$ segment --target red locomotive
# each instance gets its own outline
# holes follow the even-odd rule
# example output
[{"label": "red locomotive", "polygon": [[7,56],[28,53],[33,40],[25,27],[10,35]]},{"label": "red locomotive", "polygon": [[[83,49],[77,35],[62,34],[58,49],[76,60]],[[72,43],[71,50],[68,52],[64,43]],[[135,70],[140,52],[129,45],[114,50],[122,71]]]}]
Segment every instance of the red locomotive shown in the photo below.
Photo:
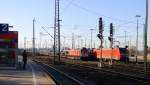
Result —
[{"label": "red locomotive", "polygon": [[[101,58],[101,50],[96,49],[92,49],[92,50],[85,48],[80,49],[82,50],[67,50],[65,54],[67,57],[71,57],[75,59],[88,60],[99,60],[97,59]],[[113,48],[113,50],[111,49],[103,49],[102,52],[102,59],[105,60],[111,59],[111,55],[112,57],[113,60],[122,61],[127,61],[125,60],[129,61],[128,54],[129,56],[129,52],[127,48]]]},{"label": "red locomotive", "polygon": [[[129,53],[129,52],[127,48],[114,48],[113,50],[111,49],[106,49],[102,50],[102,59],[108,60],[106,59],[111,59],[111,55],[113,60],[121,61],[130,60],[128,59]],[[94,52],[97,58],[100,58],[101,56],[101,50],[95,50],[95,52]]]}]

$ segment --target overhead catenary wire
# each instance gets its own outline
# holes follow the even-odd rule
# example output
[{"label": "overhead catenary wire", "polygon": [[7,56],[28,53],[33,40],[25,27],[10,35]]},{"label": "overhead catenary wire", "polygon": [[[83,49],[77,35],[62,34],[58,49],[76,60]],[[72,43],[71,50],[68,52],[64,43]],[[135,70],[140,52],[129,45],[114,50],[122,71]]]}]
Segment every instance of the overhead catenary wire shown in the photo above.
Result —
[{"label": "overhead catenary wire", "polygon": [[[107,16],[103,14],[101,14],[95,11],[89,9],[78,4],[74,2],[71,2],[70,6],[71,5],[72,5],[83,10],[87,12],[95,15],[99,17],[100,16],[113,20],[121,22],[126,22],[130,23],[128,22],[135,24],[137,24],[135,22],[131,21],[124,20],[113,18],[109,16]],[[67,1],[68,1],[69,0],[67,0]],[[142,25],[142,24],[141,23],[141,25]]]},{"label": "overhead catenary wire", "polygon": [[[99,16],[100,15],[104,17],[111,19],[111,20],[116,20],[116,21],[119,21],[122,22],[121,24],[118,24],[114,26],[117,27],[118,30],[118,26],[120,30],[120,27],[121,27],[121,29],[123,29],[122,27],[124,27],[124,24],[126,26],[126,25],[129,26],[131,24],[133,25],[133,24],[136,24],[136,22],[133,21],[131,21],[131,18],[130,21],[129,20],[120,20],[120,19],[116,19],[111,17],[113,17],[106,16],[97,12],[82,6],[82,5],[78,4],[77,2],[72,2],[72,0],[66,0],[66,1],[69,1],[68,3],[69,3],[68,5],[70,6],[66,6],[66,8],[69,8],[71,5],[73,5],[81,9],[84,11],[88,12],[89,13],[96,15],[96,16]],[[133,28],[134,29],[134,26],[128,27],[128,28]],[[140,24],[143,25],[143,24]],[[79,25],[78,25],[79,26]],[[81,26],[81,25],[80,26]],[[127,27],[126,28],[127,28]]]},{"label": "overhead catenary wire", "polygon": [[71,7],[71,3],[72,4],[74,0],[69,1],[68,3],[63,10],[62,10],[60,14],[63,14],[69,7],[70,5]]},{"label": "overhead catenary wire", "polygon": [[50,34],[50,37],[54,39],[54,37],[49,33],[48,32],[43,26],[41,27],[49,36]]},{"label": "overhead catenary wire", "polygon": [[[72,5],[78,8],[82,9],[82,10],[95,15],[99,17],[100,15],[106,18],[117,21],[122,22],[124,23],[119,24],[115,24],[115,27],[117,27],[116,30],[117,30],[119,26],[119,30],[121,27],[121,29],[126,29],[128,27],[129,28],[134,28],[134,26],[130,26],[131,23],[132,25],[137,23],[133,21],[132,22],[130,18],[130,22],[128,18],[128,20],[123,20],[114,18],[104,15],[92,10],[82,6],[76,2],[71,1],[73,0],[69,1],[71,0],[65,0],[69,2],[68,3],[69,5],[65,7],[68,8]],[[141,25],[144,25],[140,23],[138,23]],[[82,25],[77,25],[80,26]],[[104,26],[107,27],[109,26]],[[143,19],[142,17],[141,19]],[[86,24],[86,26],[87,26],[87,25]],[[122,28],[122,27],[123,27],[124,28]],[[126,28],[125,28],[125,27],[126,27]]]}]

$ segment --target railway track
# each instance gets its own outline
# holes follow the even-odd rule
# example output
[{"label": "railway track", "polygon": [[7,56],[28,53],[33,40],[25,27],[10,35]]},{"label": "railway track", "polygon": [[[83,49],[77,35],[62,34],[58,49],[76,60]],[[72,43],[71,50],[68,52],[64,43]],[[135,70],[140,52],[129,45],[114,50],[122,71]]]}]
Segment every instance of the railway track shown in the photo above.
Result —
[{"label": "railway track", "polygon": [[[150,79],[150,78],[146,76],[149,75],[150,77],[150,73],[149,72],[145,73],[144,68],[141,66],[136,65],[135,67],[135,64],[130,64],[132,65],[128,64],[123,64],[115,63],[112,67],[105,63],[105,66],[100,70],[105,70],[110,72],[111,71],[117,73],[119,73],[120,75],[120,73],[124,75],[130,75],[134,77],[135,76],[140,77],[138,78],[142,77],[144,80],[146,77]],[[69,63],[82,66],[88,67],[94,69],[100,69],[98,66],[97,68],[98,62],[97,63],[93,62],[85,62],[87,63],[83,62],[85,63],[81,62],[74,62],[76,63],[69,62]]]},{"label": "railway track", "polygon": [[[78,72],[83,72],[81,70],[83,70],[84,70],[85,74],[83,75],[86,75],[86,79],[87,78],[91,77],[87,75],[93,74],[93,76],[95,71],[97,73],[94,75],[100,76],[105,75],[105,79],[106,77],[110,77],[109,80],[114,81],[116,81],[118,79],[119,84],[117,82],[117,85],[120,85],[120,84],[123,85],[128,85],[126,84],[130,85],[134,85],[132,84],[137,85],[149,85],[150,84],[149,80],[150,82],[150,79],[149,78],[141,77],[134,75],[132,75],[124,73],[117,72],[109,69],[106,69],[96,68],[88,66],[79,65],[71,64],[72,69],[74,70],[78,70]],[[117,76],[117,79],[112,79],[114,78],[111,79],[112,76],[116,78]],[[125,83],[125,81],[128,82],[130,83]],[[120,80],[119,82],[118,76],[120,79]],[[101,75],[99,75],[100,72]],[[78,69],[82,69],[80,70]]]},{"label": "railway track", "polygon": [[[74,61],[70,60],[73,62],[69,63],[67,61],[67,65],[69,66],[65,67],[63,67],[63,69],[61,67],[61,70],[64,70],[65,72],[70,73],[65,70],[64,69],[65,68],[68,70],[68,68],[73,70],[70,70],[75,73],[79,73],[77,74],[72,74],[75,75],[81,75],[81,78],[85,78],[86,79],[82,80],[84,82],[85,80],[88,81],[88,77],[89,78],[94,75],[97,75],[96,77],[94,76],[93,78],[99,78],[99,76],[103,75],[104,73],[104,75],[112,76],[116,76],[124,79],[130,82],[138,82],[138,83],[137,84],[140,85],[143,84],[141,85],[145,84],[143,85],[147,84],[148,85],[150,84],[149,80],[150,82],[150,78],[146,76],[144,76],[143,76],[144,74],[143,73],[143,71],[135,72],[140,69],[133,68],[132,69],[133,65],[129,65],[129,69],[128,67],[127,69],[128,66],[125,65],[124,67],[124,64],[114,64],[116,65],[112,68],[99,68],[94,64],[98,64],[94,62],[95,63],[91,65],[91,63],[87,62],[89,63],[80,64],[83,62],[79,61]],[[131,70],[131,72],[129,72],[129,73],[125,71],[129,70],[127,71]],[[131,84],[128,85],[131,85],[135,84],[135,83]],[[116,81],[114,78],[113,81]],[[140,67],[136,66],[139,68],[142,68]],[[101,73],[103,74],[99,74],[99,72]],[[93,74],[93,75],[89,75],[89,74]],[[125,84],[121,84],[119,85],[123,85]],[[140,74],[143,74],[143,75],[142,76]],[[124,71],[124,72],[122,71],[123,69]],[[105,76],[103,77],[107,78]],[[79,80],[81,79],[79,78],[78,78]],[[93,80],[96,81],[98,80]],[[94,84],[97,85],[99,84]],[[110,78],[109,80],[111,80]],[[86,81],[85,83],[87,83]],[[90,76],[87,76],[88,75]],[[83,76],[85,77],[82,77]],[[122,82],[122,79],[121,80]],[[138,84],[139,83],[141,84],[139,84]]]},{"label": "railway track", "polygon": [[85,84],[76,79],[61,71],[57,69],[56,69],[53,67],[49,65],[43,63],[36,60],[33,61],[36,62],[39,66],[40,64],[41,68],[53,78],[57,85],[85,85]]},{"label": "railway track", "polygon": [[77,65],[71,64],[74,66],[80,66],[82,68],[86,68],[93,69],[93,71],[96,70],[98,70],[112,74],[116,74],[117,75],[122,76],[129,79],[138,81],[139,82],[149,82],[150,80],[150,78],[140,77],[133,74],[133,75],[119,72],[114,71],[109,69],[105,69],[97,68],[89,66]]},{"label": "railway track", "polygon": [[[69,64],[68,62],[68,64],[61,66],[53,66],[56,68],[72,76],[78,80],[79,80],[85,84],[88,85],[100,85],[98,84],[105,85],[115,84],[120,85],[148,85],[150,84],[150,80],[143,77],[138,77],[134,75],[130,75],[125,73],[117,72],[110,69],[103,69],[102,67],[102,69],[89,66],[80,65],[74,64]],[[107,82],[102,82],[105,81]]]},{"label": "railway track", "polygon": [[[144,70],[144,66],[140,64],[131,64],[133,63],[129,64],[125,64],[120,62],[114,62],[113,67],[114,68],[110,68],[110,67],[107,62],[103,62],[103,67],[109,69],[113,69],[117,71],[121,70],[129,73],[133,73],[144,74],[145,72]],[[96,62],[92,62],[86,61],[88,62],[77,60],[75,60],[62,58],[61,61],[67,62],[75,64],[79,64],[82,65],[96,67],[94,68],[98,67],[98,64],[99,62],[94,61]],[[150,67],[148,67],[148,70],[150,70]]]},{"label": "railway track", "polygon": [[[142,64],[136,64],[130,63],[132,64],[127,64],[120,62],[114,62],[113,67],[115,69],[120,69],[118,70],[122,69],[126,69],[126,71],[137,72],[144,73],[145,72],[144,69],[144,65]],[[97,67],[99,62],[98,61],[92,62],[86,61],[88,62],[77,60],[70,60],[62,59],[62,61],[64,61],[73,63],[77,64],[75,63],[80,64],[82,64],[88,66]],[[111,66],[107,63],[109,62],[103,62],[103,66],[104,68],[108,68]],[[147,68],[150,70],[150,67]]]}]

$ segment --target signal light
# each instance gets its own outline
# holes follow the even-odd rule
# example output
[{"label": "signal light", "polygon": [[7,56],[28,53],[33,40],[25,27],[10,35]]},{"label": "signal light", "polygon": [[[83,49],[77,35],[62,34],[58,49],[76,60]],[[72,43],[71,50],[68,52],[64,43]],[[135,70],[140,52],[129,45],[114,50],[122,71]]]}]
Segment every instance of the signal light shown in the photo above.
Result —
[{"label": "signal light", "polygon": [[103,31],[103,24],[101,16],[99,19],[99,33],[102,33]]},{"label": "signal light", "polygon": [[110,35],[113,35],[113,25],[114,24],[110,23]]}]

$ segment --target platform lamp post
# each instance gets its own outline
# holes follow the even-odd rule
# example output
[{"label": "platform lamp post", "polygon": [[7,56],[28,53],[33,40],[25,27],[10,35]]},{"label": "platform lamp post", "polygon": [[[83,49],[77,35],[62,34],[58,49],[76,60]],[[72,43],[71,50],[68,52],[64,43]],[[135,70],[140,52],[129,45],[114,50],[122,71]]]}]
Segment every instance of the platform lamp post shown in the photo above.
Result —
[{"label": "platform lamp post", "polygon": [[138,36],[139,24],[138,26],[139,22],[139,18],[142,17],[140,15],[136,15],[137,21],[137,32],[136,45],[136,65],[138,62],[138,57],[137,59],[138,55]]}]

